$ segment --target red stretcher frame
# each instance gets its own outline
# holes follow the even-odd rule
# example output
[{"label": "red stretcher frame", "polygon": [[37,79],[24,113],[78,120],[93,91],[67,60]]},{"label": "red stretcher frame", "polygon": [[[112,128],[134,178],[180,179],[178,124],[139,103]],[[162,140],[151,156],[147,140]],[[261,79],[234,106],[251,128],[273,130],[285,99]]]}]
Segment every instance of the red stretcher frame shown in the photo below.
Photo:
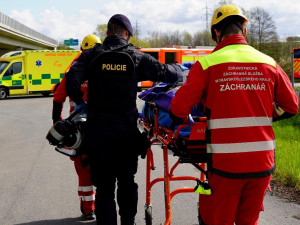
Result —
[{"label": "red stretcher frame", "polygon": [[[152,217],[151,194],[151,190],[154,185],[159,182],[164,182],[165,209],[165,215],[166,219],[164,225],[171,225],[171,217],[172,213],[171,208],[171,201],[174,196],[180,193],[189,193],[194,192],[194,187],[188,187],[176,189],[172,191],[170,189],[170,181],[177,181],[192,180],[196,181],[199,180],[203,182],[205,179],[205,174],[200,171],[200,176],[199,178],[192,176],[173,176],[175,170],[178,166],[180,164],[179,159],[170,169],[168,155],[168,144],[178,137],[179,132],[182,128],[187,126],[191,126],[191,124],[180,125],[177,129],[176,133],[172,130],[158,125],[158,121],[157,108],[153,108],[154,116],[154,123],[152,124],[148,123],[149,120],[147,118],[143,118],[139,120],[139,124],[148,132],[148,137],[151,142],[151,146],[147,149],[146,166],[146,194],[145,213],[145,217],[146,225],[152,225]],[[162,145],[164,166],[164,176],[156,178],[151,180],[151,170],[155,170],[153,154],[151,147],[155,143],[161,143]],[[204,171],[206,168],[206,163],[196,163]],[[198,219],[200,223],[200,221],[199,206],[198,207]],[[200,199],[200,193],[199,196]]]}]

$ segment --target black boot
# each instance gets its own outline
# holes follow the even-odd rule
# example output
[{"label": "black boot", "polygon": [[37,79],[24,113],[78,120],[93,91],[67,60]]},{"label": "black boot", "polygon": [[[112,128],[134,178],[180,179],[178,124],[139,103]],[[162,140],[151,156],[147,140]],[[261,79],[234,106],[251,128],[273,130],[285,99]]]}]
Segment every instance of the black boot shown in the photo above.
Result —
[{"label": "black boot", "polygon": [[95,220],[96,218],[94,210],[89,213],[88,214],[84,214],[84,217],[83,215],[85,221],[86,220]]},{"label": "black boot", "polygon": [[136,225],[134,217],[133,219],[131,218],[132,219],[126,218],[122,218],[121,216],[121,225]]}]

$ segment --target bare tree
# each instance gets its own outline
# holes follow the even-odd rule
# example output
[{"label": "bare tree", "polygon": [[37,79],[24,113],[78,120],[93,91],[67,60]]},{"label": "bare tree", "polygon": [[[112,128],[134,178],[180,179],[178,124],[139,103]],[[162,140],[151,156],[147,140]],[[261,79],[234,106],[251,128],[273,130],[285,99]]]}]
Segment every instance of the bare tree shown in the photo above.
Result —
[{"label": "bare tree", "polygon": [[174,31],[173,33],[171,33],[169,37],[170,37],[170,44],[173,45],[181,45],[182,43],[182,37],[181,32],[180,32],[178,30]]},{"label": "bare tree", "polygon": [[150,47],[162,47],[161,44],[161,39],[160,41],[161,33],[162,32],[156,31],[152,31],[148,33],[149,37],[147,40],[148,44],[149,42]]},{"label": "bare tree", "polygon": [[193,44],[193,40],[191,39],[193,39],[191,35],[191,34],[186,31],[185,30],[182,34],[183,37],[182,42],[183,45],[192,46]]},{"label": "bare tree", "polygon": [[193,39],[193,45],[196,46],[212,46],[216,44],[212,41],[212,40],[210,31],[204,30],[203,31],[199,31],[194,34]]},{"label": "bare tree", "polygon": [[218,7],[223,5],[226,4],[233,4],[233,0],[220,0],[218,4]]},{"label": "bare tree", "polygon": [[248,40],[250,45],[257,47],[260,51],[264,50],[265,44],[268,43],[277,43],[278,41],[278,37],[276,29],[277,29],[275,24],[271,16],[264,9],[257,7],[250,10],[249,27],[247,40]]},{"label": "bare tree", "polygon": [[170,36],[166,33],[161,33],[160,40],[160,46],[162,47],[166,47],[166,46],[170,45],[171,41]]}]

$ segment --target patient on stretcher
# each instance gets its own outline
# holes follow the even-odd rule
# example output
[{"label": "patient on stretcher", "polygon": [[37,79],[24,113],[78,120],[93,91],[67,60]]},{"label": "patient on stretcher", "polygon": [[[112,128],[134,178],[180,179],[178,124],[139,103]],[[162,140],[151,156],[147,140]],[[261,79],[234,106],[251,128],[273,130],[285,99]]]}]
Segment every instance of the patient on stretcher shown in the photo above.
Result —
[{"label": "patient on stretcher", "polygon": [[[138,97],[146,102],[145,103],[140,117],[149,119],[152,122],[154,122],[154,113],[153,109],[156,108],[157,110],[158,121],[158,125],[171,129],[172,120],[169,115],[169,109],[171,100],[175,95],[176,91],[178,90],[179,86],[175,86],[170,84],[164,83],[160,83],[155,86],[151,88],[140,93]],[[200,105],[197,105],[192,108],[188,123],[190,124],[194,124],[193,117],[203,117],[203,113],[202,113]],[[191,126],[183,127],[179,132],[179,136],[190,136]],[[174,131],[175,133],[177,128],[176,126]]]},{"label": "patient on stretcher", "polygon": [[[200,163],[207,162],[208,158],[206,150],[206,143],[205,139],[206,127],[206,117],[204,117],[200,105],[197,105],[192,108],[188,123],[191,126],[181,126],[178,134],[173,137],[171,142],[168,143],[168,147],[174,154],[174,156],[179,156],[179,163]],[[142,112],[140,115],[151,127],[155,126],[155,116],[157,116],[157,125],[167,128],[177,134],[176,132],[179,126],[174,128],[172,120],[169,114],[169,110],[171,99],[174,97],[178,87],[165,83],[161,83],[139,94],[139,98],[145,101]],[[193,118],[198,118],[198,120],[194,122]]]}]

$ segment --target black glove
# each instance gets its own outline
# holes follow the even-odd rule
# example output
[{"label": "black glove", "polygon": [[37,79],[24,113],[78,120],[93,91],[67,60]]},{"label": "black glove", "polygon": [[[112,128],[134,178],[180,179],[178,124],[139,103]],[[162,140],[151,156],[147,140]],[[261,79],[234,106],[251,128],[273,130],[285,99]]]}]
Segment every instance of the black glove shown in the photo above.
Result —
[{"label": "black glove", "polygon": [[172,129],[176,128],[175,127],[175,126],[180,125],[184,123],[184,119],[176,116],[170,111],[169,110],[169,115],[172,121],[171,128]]},{"label": "black glove", "polygon": [[63,105],[63,103],[58,103],[60,102],[53,101],[53,105],[52,116],[53,124],[54,124],[58,121],[62,119],[61,116]]},{"label": "black glove", "polygon": [[141,156],[142,159],[146,159],[144,158],[146,157],[148,148],[151,146],[151,143],[146,132],[142,132],[142,134],[139,130],[138,132],[138,136],[137,141],[138,142],[137,147],[137,154]]}]

